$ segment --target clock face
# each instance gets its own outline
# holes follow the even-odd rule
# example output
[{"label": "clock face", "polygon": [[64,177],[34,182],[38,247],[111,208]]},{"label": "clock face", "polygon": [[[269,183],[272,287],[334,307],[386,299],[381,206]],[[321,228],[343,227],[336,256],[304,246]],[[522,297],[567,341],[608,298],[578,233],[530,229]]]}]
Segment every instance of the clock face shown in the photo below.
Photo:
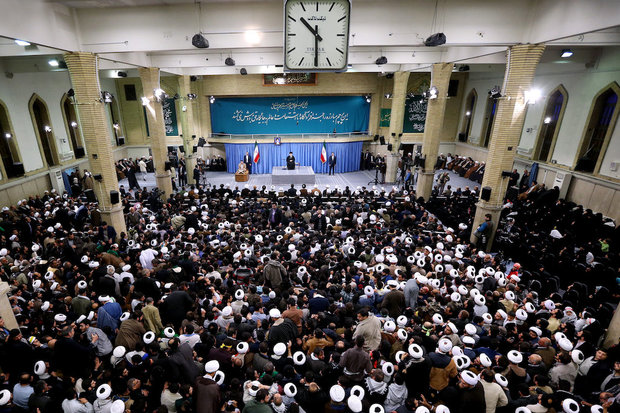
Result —
[{"label": "clock face", "polygon": [[285,69],[289,71],[336,71],[345,70],[347,66],[350,15],[350,0],[287,0],[284,9],[285,28],[284,33],[285,37],[284,42]]}]

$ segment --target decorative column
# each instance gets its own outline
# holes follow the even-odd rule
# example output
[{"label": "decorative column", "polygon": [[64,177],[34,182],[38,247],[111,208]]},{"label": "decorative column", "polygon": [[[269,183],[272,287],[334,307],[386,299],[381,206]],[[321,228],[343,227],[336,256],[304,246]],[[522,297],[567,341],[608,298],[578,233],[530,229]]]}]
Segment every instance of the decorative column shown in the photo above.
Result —
[{"label": "decorative column", "polygon": [[102,180],[95,180],[93,189],[97,197],[103,220],[114,227],[118,234],[127,231],[121,202],[112,204],[110,197],[111,191],[118,191],[119,188],[112,151],[110,131],[108,127],[105,109],[105,104],[102,99],[99,83],[97,56],[91,53],[76,52],[64,54],[64,59],[68,67],[72,84],[75,94],[75,102],[81,125],[83,138],[90,165],[90,172],[94,175],[100,175]]},{"label": "decorative column", "polygon": [[387,155],[386,164],[386,182],[395,182],[399,158],[399,154],[400,136],[402,133],[408,82],[410,73],[408,72],[396,72],[394,75],[392,97],[391,116],[389,130],[388,142],[392,144],[392,151]]},{"label": "decorative column", "polygon": [[[209,139],[212,133],[210,107],[210,96],[206,90],[204,78],[199,81],[198,105],[199,111],[198,118],[198,122],[200,130],[200,136],[205,138],[207,142],[206,147],[210,146]],[[210,156],[210,149],[203,149],[202,154],[205,158]]]},{"label": "decorative column", "polygon": [[165,170],[165,165],[168,160],[164,120],[163,116],[162,103],[158,101],[154,95],[154,91],[160,88],[160,72],[159,68],[139,68],[139,75],[142,83],[144,96],[150,100],[146,107],[147,121],[151,140],[153,157],[157,186],[163,193],[161,198],[165,199],[173,193],[172,189],[171,174],[169,170]]},{"label": "decorative column", "polygon": [[545,48],[545,45],[514,45],[508,49],[506,70],[504,84],[501,92],[503,96],[499,101],[496,118],[491,136],[491,140],[482,184],[482,188],[488,187],[491,191],[489,201],[479,199],[472,229],[472,242],[477,241],[473,235],[474,231],[484,220],[485,214],[491,214],[494,226],[487,244],[487,251],[491,247],[499,219],[504,196],[510,178],[501,176],[503,171],[512,171],[514,159],[525,119],[527,102],[525,100],[525,92],[529,90],[538,64]]},{"label": "decorative column", "polygon": [[436,159],[438,154],[439,146],[441,139],[441,132],[444,121],[449,83],[453,67],[453,63],[438,63],[432,65],[431,80],[431,87],[437,88],[437,97],[428,100],[427,112],[426,117],[422,148],[422,154],[425,159],[424,169],[419,172],[416,190],[416,195],[427,200],[430,198],[434,179]]},{"label": "decorative column", "polygon": [[196,154],[193,153],[193,147],[196,142],[194,141],[195,137],[194,126],[194,107],[198,101],[193,97],[191,98],[187,97],[191,94],[190,81],[190,76],[185,75],[178,78],[182,109],[181,113],[182,135],[183,144],[185,156],[185,161],[188,179],[188,183],[195,183],[193,176],[193,172],[196,162]]}]

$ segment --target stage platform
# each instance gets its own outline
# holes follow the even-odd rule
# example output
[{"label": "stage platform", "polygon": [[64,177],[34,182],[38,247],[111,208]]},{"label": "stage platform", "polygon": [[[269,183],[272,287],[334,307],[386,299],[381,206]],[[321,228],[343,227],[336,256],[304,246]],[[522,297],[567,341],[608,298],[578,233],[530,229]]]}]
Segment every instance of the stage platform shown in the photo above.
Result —
[{"label": "stage platform", "polygon": [[286,189],[292,184],[298,185],[299,184],[314,185],[316,181],[316,177],[312,167],[310,166],[299,166],[293,170],[289,170],[281,166],[274,166],[272,169],[272,173],[271,177],[272,181],[272,185],[287,185]]}]

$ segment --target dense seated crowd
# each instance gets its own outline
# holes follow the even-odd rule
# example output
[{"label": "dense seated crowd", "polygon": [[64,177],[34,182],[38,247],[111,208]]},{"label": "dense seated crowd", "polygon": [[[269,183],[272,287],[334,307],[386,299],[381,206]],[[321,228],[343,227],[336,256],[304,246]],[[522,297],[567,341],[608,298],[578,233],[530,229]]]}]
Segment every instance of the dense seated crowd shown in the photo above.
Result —
[{"label": "dense seated crowd", "polygon": [[[515,232],[503,226],[501,235],[514,234],[498,254],[488,254],[469,243],[473,210],[449,197],[424,204],[405,191],[392,188],[303,190],[220,186],[170,194],[163,203],[150,191],[127,192],[123,200],[128,233],[119,233],[103,221],[96,205],[51,192],[3,208],[1,217],[0,278],[10,284],[9,300],[19,328],[8,329],[0,318],[0,411],[24,412],[261,412],[438,412],[615,412],[620,410],[620,356],[617,343],[604,348],[603,341],[617,297],[617,284],[593,276],[599,264],[618,275],[618,229],[598,245],[592,239],[604,229],[598,217],[569,208],[569,204],[538,206],[516,203],[506,210]],[[584,264],[586,278],[572,282],[575,263]],[[547,281],[557,274],[555,289]],[[547,254],[556,254],[551,266]]]}]

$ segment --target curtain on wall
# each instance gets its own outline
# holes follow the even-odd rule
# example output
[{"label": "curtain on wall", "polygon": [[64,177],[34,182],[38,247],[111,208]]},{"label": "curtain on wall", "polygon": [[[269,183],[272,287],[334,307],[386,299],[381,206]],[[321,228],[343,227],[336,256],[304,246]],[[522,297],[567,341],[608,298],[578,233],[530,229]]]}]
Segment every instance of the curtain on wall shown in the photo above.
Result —
[{"label": "curtain on wall", "polygon": [[[328,173],[328,163],[322,164],[320,158],[323,142],[313,143],[284,143],[277,145],[270,143],[258,144],[260,155],[260,161],[256,164],[252,163],[252,173],[263,174],[271,174],[273,166],[284,166],[286,157],[291,150],[300,166],[312,166],[315,173]],[[335,172],[340,173],[358,171],[359,167],[362,148],[362,141],[358,142],[334,143],[326,143],[326,147],[328,158],[333,151],[337,158]],[[254,142],[244,144],[225,144],[227,163],[227,170],[230,174],[235,172],[239,163],[247,151],[253,158]]]}]

